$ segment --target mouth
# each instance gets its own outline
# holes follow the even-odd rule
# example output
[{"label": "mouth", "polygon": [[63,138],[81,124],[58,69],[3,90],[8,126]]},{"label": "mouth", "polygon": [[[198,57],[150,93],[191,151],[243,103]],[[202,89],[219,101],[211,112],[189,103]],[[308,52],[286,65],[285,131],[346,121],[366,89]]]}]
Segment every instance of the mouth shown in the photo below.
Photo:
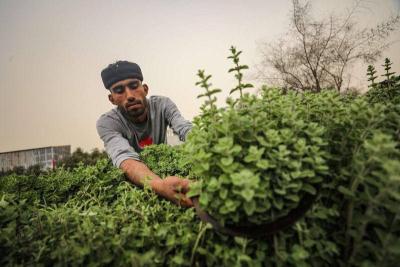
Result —
[{"label": "mouth", "polygon": [[141,108],[143,106],[140,104],[132,104],[134,105],[130,105],[126,108],[128,108],[128,110]]},{"label": "mouth", "polygon": [[139,100],[138,102],[128,103],[126,106],[126,107],[128,110],[133,109],[137,109],[142,107],[143,106],[141,102]]}]

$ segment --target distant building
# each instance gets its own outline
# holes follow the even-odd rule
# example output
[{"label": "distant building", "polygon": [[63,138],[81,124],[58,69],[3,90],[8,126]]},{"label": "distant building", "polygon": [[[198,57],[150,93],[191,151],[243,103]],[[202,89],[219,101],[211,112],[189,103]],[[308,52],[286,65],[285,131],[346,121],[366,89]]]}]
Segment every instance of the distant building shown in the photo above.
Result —
[{"label": "distant building", "polygon": [[54,169],[59,161],[67,157],[71,156],[71,148],[70,144],[65,146],[54,146],[22,150],[5,152],[0,153],[0,171],[3,172],[11,170],[16,167],[23,167],[26,169],[31,166],[40,165],[42,169]]}]

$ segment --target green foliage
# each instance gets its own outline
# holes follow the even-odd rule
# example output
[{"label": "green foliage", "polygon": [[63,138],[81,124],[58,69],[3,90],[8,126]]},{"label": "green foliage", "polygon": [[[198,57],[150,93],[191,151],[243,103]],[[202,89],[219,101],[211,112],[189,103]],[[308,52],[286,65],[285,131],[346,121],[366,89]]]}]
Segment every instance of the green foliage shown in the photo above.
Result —
[{"label": "green foliage", "polygon": [[38,180],[31,180],[30,185],[42,191],[38,192],[20,185],[24,177],[9,176],[1,185],[0,210],[0,248],[2,255],[0,262],[2,266],[26,265],[67,266],[86,265],[105,266],[114,265],[121,266],[132,265],[159,266],[167,264],[172,265],[191,252],[186,249],[196,237],[196,233],[191,230],[195,213],[189,210],[184,211],[168,202],[161,200],[152,193],[135,188],[123,179],[119,170],[115,169],[105,160],[101,160],[94,166],[85,167],[81,166],[71,171],[59,170]]},{"label": "green foliage", "polygon": [[[95,165],[98,160],[103,159],[107,159],[108,157],[105,151],[101,151],[96,148],[89,152],[84,152],[81,148],[77,148],[70,157],[65,158],[57,162],[57,167],[60,168],[72,169],[77,167],[81,164],[85,165],[83,166]],[[44,170],[40,164],[36,164],[26,168],[26,169],[22,166],[15,167],[11,170],[3,172],[0,172],[0,177],[13,174],[22,175],[26,175],[36,177],[42,174],[46,174],[46,173],[51,171],[51,169]]]},{"label": "green foliage", "polygon": [[385,72],[385,74],[381,76],[384,76],[386,81],[390,81],[393,77],[393,74],[394,76],[395,72],[390,72],[392,63],[389,58],[386,58],[385,60],[385,64],[381,66],[385,67],[384,68]]},{"label": "green foliage", "polygon": [[256,240],[222,235],[214,231],[210,225],[199,221],[193,209],[183,209],[159,197],[147,188],[141,189],[126,181],[120,170],[114,168],[107,159],[100,159],[93,165],[87,166],[82,162],[74,168],[61,168],[37,176],[13,174],[0,178],[0,266],[333,266],[397,266],[400,259],[400,104],[392,98],[381,98],[375,102],[371,95],[362,96],[342,95],[326,89],[317,94],[312,93],[296,94],[292,92],[284,94],[279,89],[263,88],[260,95],[254,96],[244,93],[238,100],[228,99],[225,108],[213,107],[214,113],[204,113],[210,109],[210,105],[204,108],[184,147],[171,147],[164,145],[146,147],[141,155],[142,161],[161,177],[172,175],[195,177],[197,182],[191,185],[191,195],[200,194],[201,206],[224,223],[262,223],[282,216],[295,207],[304,194],[318,194],[317,200],[304,217],[289,228],[263,240]]},{"label": "green foliage", "polygon": [[197,75],[200,79],[200,81],[195,83],[197,84],[195,85],[200,85],[200,87],[204,88],[206,92],[203,94],[198,95],[197,98],[207,97],[208,99],[205,101],[204,106],[209,108],[211,110],[215,109],[216,107],[215,103],[217,99],[214,95],[215,94],[221,92],[221,89],[211,89],[211,83],[209,83],[209,79],[213,76],[209,75],[205,75],[204,70],[199,70]]},{"label": "green foliage", "polygon": [[234,93],[235,91],[239,91],[240,93],[240,97],[242,97],[243,96],[242,91],[243,89],[248,88],[252,88],[253,86],[254,85],[248,83],[246,84],[242,83],[243,75],[242,70],[247,69],[248,69],[248,65],[240,65],[239,62],[239,55],[243,52],[241,51],[237,51],[235,47],[231,46],[230,50],[232,54],[232,55],[227,58],[232,60],[234,64],[234,68],[229,69],[228,73],[233,72],[235,73],[235,77],[238,82],[237,86],[235,88],[231,89],[230,94]]},{"label": "green foliage", "polygon": [[201,120],[195,119],[193,123],[199,127],[203,128],[207,126],[214,121],[214,117],[217,113],[217,108],[216,104],[217,98],[214,96],[222,90],[217,88],[211,89],[212,83],[209,81],[212,76],[210,75],[206,75],[204,70],[199,70],[197,75],[201,79],[195,83],[205,90],[205,93],[197,96],[197,98],[206,98],[206,99],[200,108],[203,115]]},{"label": "green foliage", "polygon": [[365,95],[367,99],[370,103],[400,104],[400,76],[395,76],[396,72],[391,72],[391,68],[392,62],[386,57],[384,66],[385,73],[381,76],[386,78],[382,82],[375,83],[376,76],[374,76],[376,72],[373,66],[370,65],[368,68],[368,72],[367,74],[369,77],[368,81],[371,81],[370,89]]},{"label": "green foliage", "polygon": [[367,71],[367,76],[369,77],[368,80],[369,81],[371,82],[371,85],[368,86],[374,88],[376,86],[375,81],[377,77],[377,76],[374,75],[377,73],[377,72],[374,67],[375,66],[369,65]]},{"label": "green foliage", "polygon": [[163,178],[167,176],[173,175],[175,176],[184,177],[189,175],[189,171],[191,167],[188,163],[184,161],[185,155],[180,146],[171,147],[171,146],[164,144],[154,145],[146,146],[141,153],[141,158],[151,170]]},{"label": "green foliage", "polygon": [[[250,223],[259,224],[283,216],[293,209],[305,193],[315,194],[318,187],[319,195],[311,210],[292,227],[273,236],[269,242],[270,264],[278,266],[394,266],[400,259],[398,247],[400,211],[396,203],[400,187],[400,156],[400,105],[394,101],[373,104],[370,97],[341,95],[330,90],[316,94],[310,93],[283,93],[277,89],[263,88],[261,96],[242,95],[238,105],[231,105],[233,99],[228,99],[226,108],[218,109],[215,124],[209,124],[207,128],[193,128],[185,146],[193,166],[192,171],[200,179],[192,186],[191,195],[199,195],[201,207],[225,225]],[[369,72],[373,78],[376,72],[370,67]],[[202,113],[197,120],[202,119]]]},{"label": "green foliage", "polygon": [[88,152],[84,152],[81,148],[77,148],[72,154],[71,156],[62,160],[58,162],[57,163],[58,166],[63,166],[63,167],[68,169],[72,169],[76,167],[81,163],[86,166],[93,165],[99,160],[108,158],[106,153],[105,151],[101,151],[97,148],[93,149],[90,153]]},{"label": "green foliage", "polygon": [[351,251],[348,246],[349,257],[348,261],[353,265],[360,263],[364,265],[380,265],[395,266],[400,258],[400,251],[398,242],[400,234],[400,208],[398,204],[400,200],[400,151],[391,137],[379,131],[375,131],[370,140],[365,140],[360,149],[355,156],[353,170],[354,177],[351,182],[350,188],[353,195],[347,206],[347,214],[356,214],[357,216],[348,217],[347,241],[352,240],[353,245]]},{"label": "green foliage", "polygon": [[42,166],[40,164],[37,164],[30,166],[27,168],[20,166],[14,167],[13,169],[5,171],[0,171],[0,177],[5,176],[12,175],[10,174],[25,175],[34,176],[34,177],[38,176],[43,173],[45,173],[50,170],[42,170]]},{"label": "green foliage", "polygon": [[203,208],[219,219],[221,223],[234,223],[245,224],[249,222],[258,224],[276,219],[287,214],[292,208],[296,207],[305,193],[316,194],[315,186],[323,180],[327,170],[326,161],[325,143],[322,138],[324,129],[308,119],[311,115],[301,106],[301,102],[296,95],[291,93],[283,98],[279,91],[265,89],[261,98],[244,95],[240,102],[240,107],[229,107],[221,112],[216,123],[208,125],[208,129],[194,129],[188,138],[186,146],[188,154],[192,160],[193,172],[196,176],[204,178],[199,182],[200,202]]},{"label": "green foliage", "polygon": [[[112,166],[108,161],[103,159],[98,161],[95,166],[79,166],[72,170],[60,169],[34,179],[27,176],[10,175],[0,180],[0,266],[160,266],[241,266],[245,263],[249,266],[261,266],[266,257],[268,246],[266,242],[255,242],[244,240],[239,240],[214,233],[209,226],[199,222],[193,209],[183,209],[161,198],[146,189],[137,188],[125,180],[120,171]],[[167,166],[173,156],[180,155],[180,148],[173,148],[162,145],[146,148],[146,155],[141,156],[148,166],[159,160],[160,166],[157,171],[171,175],[184,172],[179,166],[186,165],[175,160],[177,169]]]}]

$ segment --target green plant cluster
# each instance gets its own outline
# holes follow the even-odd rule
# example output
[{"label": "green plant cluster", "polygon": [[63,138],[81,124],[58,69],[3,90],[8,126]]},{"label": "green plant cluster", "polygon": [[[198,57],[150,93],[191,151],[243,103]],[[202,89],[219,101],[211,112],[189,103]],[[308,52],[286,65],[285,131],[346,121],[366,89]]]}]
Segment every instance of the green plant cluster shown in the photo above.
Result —
[{"label": "green plant cluster", "polygon": [[[193,209],[183,209],[159,197],[147,188],[137,188],[125,179],[120,170],[113,167],[109,161],[101,159],[95,165],[86,166],[82,163],[75,169],[60,169],[34,177],[14,174],[3,177],[0,181],[0,266],[228,266],[261,266],[267,255],[267,242],[252,242],[244,239],[222,236],[212,231],[211,227],[199,221]],[[181,148],[161,145],[147,147],[142,158],[148,165],[155,164],[155,160],[159,160],[157,175],[173,175],[187,172],[187,166],[183,160]]]},{"label": "green plant cluster", "polygon": [[374,66],[369,65],[367,71],[368,80],[370,83],[370,90],[366,93],[366,97],[367,97],[370,103],[393,103],[400,104],[400,76],[395,73],[391,71],[391,66],[393,63],[387,57],[383,66],[384,67],[385,73],[381,76],[385,79],[379,82],[374,81],[379,77],[375,75],[377,72]]},{"label": "green plant cluster", "polygon": [[[184,147],[149,146],[141,153],[142,160],[161,177],[169,175],[188,176],[199,181],[192,186],[191,194],[207,195],[201,206],[226,223],[233,222],[258,223],[282,216],[292,209],[305,194],[318,194],[315,203],[302,219],[289,228],[260,240],[227,236],[215,232],[210,225],[200,221],[196,216],[194,209],[183,209],[159,197],[147,188],[142,189],[134,186],[107,160],[101,159],[91,166],[80,164],[75,168],[59,169],[36,176],[11,174],[0,178],[0,266],[319,266],[398,266],[400,256],[400,104],[389,97],[377,102],[369,96],[344,96],[332,91],[299,94],[282,92],[278,89],[263,88],[259,95],[252,96],[243,91],[239,99],[228,98],[226,107],[218,108],[215,104],[216,91],[211,90],[208,77],[208,104],[202,106],[204,113],[195,119],[196,125]],[[237,208],[226,213],[233,201]],[[250,86],[238,86],[237,94]],[[214,202],[226,207],[216,209]]]},{"label": "green plant cluster", "polygon": [[[348,168],[346,172],[329,181],[322,187],[319,199],[307,216],[292,227],[265,240],[255,240],[226,236],[214,232],[209,225],[199,221],[193,209],[182,209],[160,198],[150,191],[137,188],[125,180],[120,171],[103,159],[93,166],[80,166],[72,170],[59,169],[35,178],[16,175],[4,176],[0,181],[0,265],[5,266],[197,266],[337,266],[343,265],[358,266],[363,262],[382,266],[395,266],[400,254],[399,246],[398,195],[399,190],[397,162],[397,150],[389,132],[376,134],[360,147],[357,160],[362,167],[354,165],[354,172],[348,163],[339,163]],[[146,147],[145,164],[155,164],[156,160],[172,173],[160,167],[157,173],[169,175],[185,172],[187,156],[183,157],[180,150],[162,145]],[[347,184],[354,173],[360,181],[353,193]],[[345,252],[356,245],[355,250],[349,261],[344,261]],[[323,103],[333,102],[341,97],[335,96]],[[310,93],[304,101],[309,103],[313,97]],[[172,161],[171,155],[177,156],[180,160]],[[351,202],[353,213],[347,211]],[[372,198],[378,193],[378,200]],[[345,246],[347,237],[350,243]],[[325,117],[332,119],[332,114]],[[363,120],[369,120],[367,115]],[[366,157],[371,158],[365,162]]]},{"label": "green plant cluster", "polygon": [[[263,88],[259,96],[242,95],[238,100],[227,99],[227,107],[215,109],[213,116],[207,114],[206,119],[209,123],[206,128],[201,122],[203,113],[196,119],[197,123],[185,145],[196,176],[202,177],[192,188],[191,195],[199,195],[200,206],[223,224],[261,223],[287,214],[306,193],[315,194],[319,187],[318,197],[311,211],[291,229],[273,236],[274,262],[277,266],[291,264],[302,266],[378,266],[395,266],[400,260],[400,209],[398,203],[400,194],[400,107],[396,94],[385,95],[385,101],[374,101],[370,94],[363,96],[341,95],[327,89],[318,94],[310,93],[297,94],[293,92],[286,93],[278,89]],[[392,77],[389,72],[387,80],[381,84],[391,84]]]},{"label": "green plant cluster", "polygon": [[163,178],[167,176],[175,176],[184,177],[188,176],[190,171],[191,167],[185,159],[185,155],[183,150],[181,146],[175,146],[173,150],[169,145],[165,144],[160,144],[158,145],[146,146],[141,153],[141,158],[152,171],[156,173]]},{"label": "green plant cluster", "polygon": [[99,160],[95,166],[81,166],[71,171],[60,169],[50,174],[40,176],[34,179],[23,176],[12,175],[2,178],[0,185],[0,266],[7,266],[164,266],[189,265],[183,261],[192,254],[190,248],[197,237],[198,223],[192,210],[184,210],[160,198],[151,192],[137,188],[125,180],[118,169],[113,168],[107,160]]},{"label": "green plant cluster", "polygon": [[98,160],[107,158],[107,154],[104,150],[100,150],[96,148],[91,151],[92,152],[87,152],[83,151],[83,149],[78,147],[71,155],[70,157],[67,157],[62,160],[57,162],[57,166],[62,166],[67,169],[72,169],[78,166],[78,164],[82,164],[86,166],[91,165],[95,165]]},{"label": "green plant cluster", "polygon": [[264,90],[262,97],[258,97],[245,94],[237,104],[220,111],[214,118],[214,123],[208,125],[207,129],[195,128],[190,135],[186,145],[187,153],[191,156],[194,174],[199,177],[203,177],[197,186],[201,206],[222,223],[245,224],[249,222],[259,224],[275,220],[285,215],[296,206],[306,193],[315,195],[317,191],[316,186],[323,181],[328,169],[326,162],[326,141],[323,140],[324,128],[311,121],[310,116],[295,94],[291,94],[284,97],[276,90]]}]

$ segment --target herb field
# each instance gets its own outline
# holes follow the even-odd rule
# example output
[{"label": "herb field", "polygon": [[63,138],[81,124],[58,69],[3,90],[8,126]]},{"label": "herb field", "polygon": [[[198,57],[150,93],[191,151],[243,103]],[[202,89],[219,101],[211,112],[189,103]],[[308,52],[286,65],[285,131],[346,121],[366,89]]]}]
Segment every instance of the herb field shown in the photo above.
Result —
[{"label": "herb field", "polygon": [[162,145],[147,147],[141,154],[143,161],[160,176],[175,175],[193,179],[190,195],[199,197],[200,206],[222,225],[256,225],[273,221],[287,215],[307,195],[315,196],[315,202],[305,216],[288,228],[260,239],[222,235],[197,217],[194,209],[184,209],[160,198],[147,188],[140,189],[127,182],[121,172],[104,159],[91,166],[80,166],[72,170],[59,169],[37,177],[13,175],[0,178],[0,266],[7,266],[400,266],[400,88],[398,80],[393,79],[388,92],[387,84],[377,85],[365,96],[341,95],[331,90],[318,93],[285,93],[277,89],[263,88],[257,96],[247,94],[241,91],[251,85],[241,83],[241,70],[245,68],[239,65],[236,51],[232,51],[238,85],[234,90],[240,92],[240,98],[227,100],[226,108],[218,108],[215,104],[217,90],[210,87],[209,76],[199,71],[200,84],[206,91],[202,96],[207,98],[200,115],[194,121],[195,126],[184,145],[177,147]]}]

